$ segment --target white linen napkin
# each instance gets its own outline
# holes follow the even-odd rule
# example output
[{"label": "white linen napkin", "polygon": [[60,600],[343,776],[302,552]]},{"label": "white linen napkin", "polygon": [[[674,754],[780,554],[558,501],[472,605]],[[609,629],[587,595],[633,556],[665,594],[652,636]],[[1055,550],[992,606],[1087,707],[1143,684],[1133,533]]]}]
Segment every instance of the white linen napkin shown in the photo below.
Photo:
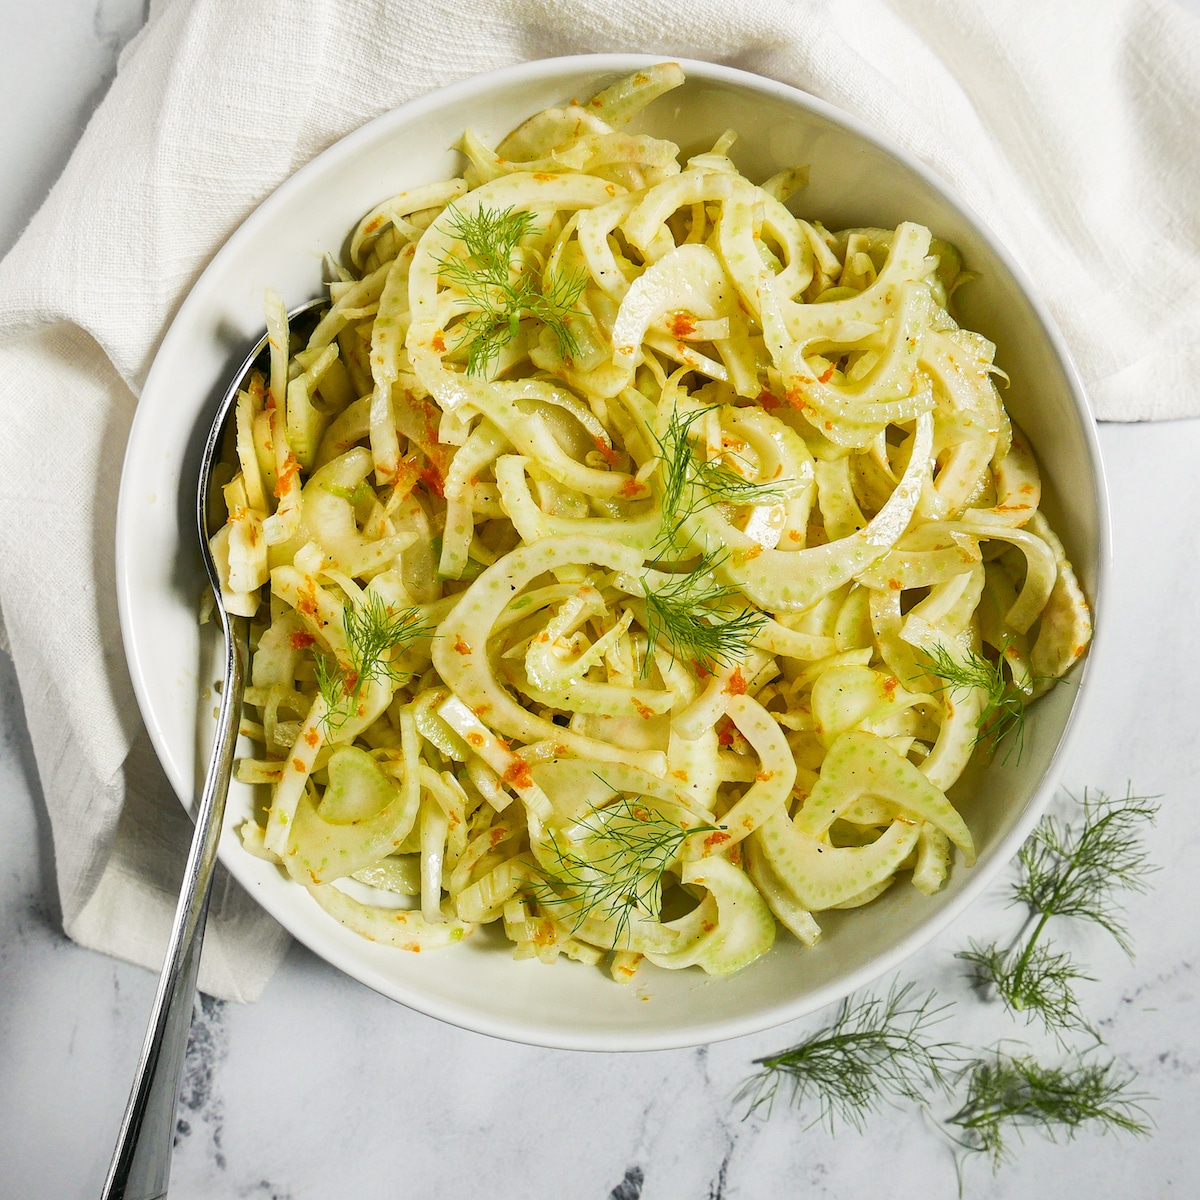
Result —
[{"label": "white linen napkin", "polygon": [[[798,86],[856,115],[921,158],[983,216],[1029,272],[1066,336],[1102,420],[1138,420],[1197,415],[1200,405],[1200,22],[1164,0],[793,0],[427,0],[422,5],[391,0],[163,0],[121,58],[119,73],[50,197],[0,268],[0,388],[7,416],[0,434],[0,597],[52,824],[65,928],[77,941],[152,966],[160,960],[189,826],[148,750],[124,665],[114,599],[113,515],[126,434],[152,356],[174,311],[210,257],[252,209],[296,168],[362,122],[425,91],[481,71],[539,57],[597,51],[636,51],[725,62]],[[200,985],[215,994],[253,999],[277,964],[287,939],[227,882],[215,896]]]}]

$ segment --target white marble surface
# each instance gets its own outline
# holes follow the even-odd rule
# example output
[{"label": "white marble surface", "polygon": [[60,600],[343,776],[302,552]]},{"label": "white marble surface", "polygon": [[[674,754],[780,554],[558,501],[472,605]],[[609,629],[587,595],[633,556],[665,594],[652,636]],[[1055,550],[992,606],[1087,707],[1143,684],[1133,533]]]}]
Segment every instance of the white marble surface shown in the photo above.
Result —
[{"label": "white marble surface", "polygon": [[[823,1021],[820,1016],[753,1037],[690,1051],[602,1056],[540,1050],[488,1040],[407,1011],[341,976],[296,947],[259,1002],[249,1008],[206,1002],[194,1028],[170,1195],[288,1200],[390,1196],[654,1200],[759,1200],[777,1197],[955,1197],[957,1188],[951,1150],[924,1118],[885,1112],[860,1135],[810,1128],[783,1105],[769,1119],[747,1118],[733,1098],[754,1057],[786,1046]],[[1153,892],[1130,902],[1134,963],[1096,931],[1061,927],[1055,935],[1088,962],[1100,981],[1084,986],[1084,1003],[1118,1056],[1139,1072],[1158,1128],[1144,1142],[1084,1135],[1060,1147],[1032,1134],[996,1178],[978,1160],[966,1166],[966,1194],[973,1197],[1188,1197],[1200,1194],[1200,998],[1199,991],[1200,827],[1193,816],[1200,658],[1200,539],[1194,515],[1200,508],[1200,422],[1102,428],[1114,508],[1116,569],[1108,619],[1122,634],[1110,639],[1097,683],[1102,696],[1066,770],[1068,786],[1162,793],[1164,810],[1149,842],[1160,869]],[[74,947],[59,932],[53,888],[52,853],[12,669],[0,655],[0,1195],[9,1200],[66,1200],[97,1196],[139,1047],[155,981],[147,972]],[[144,19],[142,0],[0,0],[0,250],[8,248],[60,169],[114,70],[116,52]],[[972,996],[952,955],[971,939],[1009,934],[1016,919],[999,888],[911,963],[903,974],[958,1002],[947,1035],[978,1045],[1027,1033]]]}]

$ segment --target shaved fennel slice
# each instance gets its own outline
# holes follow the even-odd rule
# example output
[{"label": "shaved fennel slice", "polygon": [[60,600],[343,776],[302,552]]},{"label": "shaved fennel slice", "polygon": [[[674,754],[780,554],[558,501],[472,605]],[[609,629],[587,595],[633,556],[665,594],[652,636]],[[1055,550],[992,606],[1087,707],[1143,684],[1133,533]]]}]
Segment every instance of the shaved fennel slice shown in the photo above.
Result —
[{"label": "shaved fennel slice", "polygon": [[308,892],[329,915],[368,940],[412,952],[440,948],[460,942],[474,931],[475,925],[454,918],[448,918],[438,923],[431,923],[418,911],[372,905],[358,901],[333,885],[309,886]]},{"label": "shaved fennel slice", "polygon": [[893,822],[878,840],[865,846],[835,847],[826,841],[802,832],[782,813],[770,817],[754,834],[765,863],[773,870],[781,885],[786,888],[797,905],[811,912],[832,908],[891,878],[912,851],[918,840],[920,826],[902,818]]},{"label": "shaved fennel slice", "polygon": [[730,698],[726,712],[760,758],[760,766],[751,789],[723,816],[724,835],[719,842],[714,841],[713,848],[722,851],[744,838],[775,814],[786,814],[788,800],[796,774],[795,762],[778,725],[768,712],[747,695]]},{"label": "shaved fennel slice", "polygon": [[907,468],[884,508],[861,530],[845,538],[823,545],[790,552],[766,550],[733,526],[713,508],[699,510],[692,519],[705,546],[715,551],[728,546],[731,554],[717,567],[719,576],[741,588],[750,599],[767,611],[787,613],[804,611],[869,567],[893,546],[911,520],[929,464],[932,445],[932,420],[927,412],[917,418],[913,448]]},{"label": "shaved fennel slice", "polygon": [[1065,554],[1062,543],[1039,511],[1030,521],[1030,529],[1054,551],[1057,567],[1057,575],[1053,589],[1040,614],[1040,628],[1030,656],[1030,666],[1035,676],[1044,679],[1059,678],[1081,657],[1091,640],[1092,624],[1088,605],[1073,569]]},{"label": "shaved fennel slice", "polygon": [[768,906],[745,873],[724,858],[712,857],[683,864],[681,882],[688,886],[706,888],[716,908],[716,920],[712,923],[706,918],[700,922],[700,933],[686,944],[667,952],[646,950],[647,958],[657,965],[674,969],[697,964],[709,974],[720,976],[734,973],[770,949],[775,939],[775,923]]},{"label": "shaved fennel slice", "polygon": [[826,833],[834,821],[854,802],[864,795],[879,797],[893,804],[902,815],[930,822],[941,829],[963,852],[969,864],[974,861],[974,844],[970,833],[956,809],[915,765],[897,753],[881,737],[858,730],[849,730],[833,743],[822,765],[819,780],[795,818],[795,827],[799,833],[816,838]]}]

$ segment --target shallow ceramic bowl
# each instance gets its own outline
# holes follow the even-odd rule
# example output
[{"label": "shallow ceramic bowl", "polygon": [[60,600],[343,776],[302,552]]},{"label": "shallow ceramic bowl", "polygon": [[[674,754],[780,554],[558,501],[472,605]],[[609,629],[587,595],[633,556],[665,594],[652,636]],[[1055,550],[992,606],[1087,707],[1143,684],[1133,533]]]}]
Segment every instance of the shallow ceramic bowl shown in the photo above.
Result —
[{"label": "shallow ceramic bowl", "polygon": [[[334,145],[284,183],[232,236],[194,286],[163,341],[137,410],[124,469],[118,523],[118,586],[126,653],[143,716],[173,786],[188,806],[197,792],[212,724],[213,647],[195,620],[202,577],[191,517],[201,438],[230,372],[263,328],[263,289],[275,288],[291,307],[319,293],[322,253],[338,254],[360,215],[397,191],[459,174],[463,164],[450,147],[466,125],[493,142],[532,113],[594,92],[651,60],[638,56],[588,56],[536,62],[467,80],[385,114]],[[234,784],[219,854],[228,869],[271,914],[316,954],[376,990],[425,1013],[480,1032],[547,1046],[615,1050],[665,1048],[707,1042],[763,1029],[826,1005],[900,963],[963,911],[1013,855],[1052,793],[1087,687],[1087,664],[1030,710],[1023,755],[990,764],[955,795],[980,851],[973,869],[956,862],[947,888],[930,899],[903,882],[865,909],[822,914],[823,941],[810,951],[782,931],[772,952],[730,979],[711,979],[696,968],[672,972],[647,967],[630,987],[616,986],[602,970],[563,961],[553,967],[512,960],[508,944],[486,930],[452,950],[417,955],[367,942],[342,927],[275,868],[243,852],[233,828],[250,813],[250,789]],[[849,117],[797,90],[748,74],[701,62],[683,62],[688,83],[654,103],[639,127],[679,143],[685,156],[707,148],[728,127],[740,133],[732,155],[746,176],[763,180],[787,165],[810,164],[810,182],[792,202],[797,212],[836,228],[918,221],[957,245],[979,278],[956,297],[963,322],[998,344],[997,362],[1012,377],[1005,403],[1033,441],[1046,485],[1045,505],[1094,604],[1099,601],[1108,553],[1107,511],[1097,444],[1086,400],[1049,317],[1008,255],[929,171]]]}]

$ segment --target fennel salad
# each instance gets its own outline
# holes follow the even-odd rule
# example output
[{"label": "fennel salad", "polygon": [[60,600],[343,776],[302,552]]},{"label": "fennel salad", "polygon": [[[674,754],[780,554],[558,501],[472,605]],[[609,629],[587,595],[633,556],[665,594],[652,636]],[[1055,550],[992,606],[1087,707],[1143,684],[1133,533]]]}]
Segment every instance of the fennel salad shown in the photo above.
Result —
[{"label": "fennel salad", "polygon": [[951,317],[953,291],[969,277],[955,249],[918,224],[832,231],[802,217],[803,167],[752,183],[730,160],[734,131],[685,161],[674,143],[628,130],[643,107],[684,81],[670,62],[634,74],[586,101],[537,113],[491,149],[469,130],[461,138],[464,175],[396,195],[367,214],[352,233],[316,326],[300,337],[278,296],[267,295],[270,367],[245,378],[230,439],[225,522],[212,541],[227,609],[252,618],[252,667],[240,732],[257,746],[236,768],[263,801],[239,832],[246,850],[276,863],[338,921],[364,937],[413,952],[447,946],[494,922],[519,957],[603,964],[620,983],[649,963],[729,975],[769,950],[781,926],[810,947],[821,938],[821,912],[863,906],[900,881],[930,895],[975,854],[971,832],[946,793],[973,757],[1017,738],[1024,707],[1072,666],[1090,641],[1090,610],[1059,540],[1041,512],[1038,464],[998,397],[992,344]]}]

